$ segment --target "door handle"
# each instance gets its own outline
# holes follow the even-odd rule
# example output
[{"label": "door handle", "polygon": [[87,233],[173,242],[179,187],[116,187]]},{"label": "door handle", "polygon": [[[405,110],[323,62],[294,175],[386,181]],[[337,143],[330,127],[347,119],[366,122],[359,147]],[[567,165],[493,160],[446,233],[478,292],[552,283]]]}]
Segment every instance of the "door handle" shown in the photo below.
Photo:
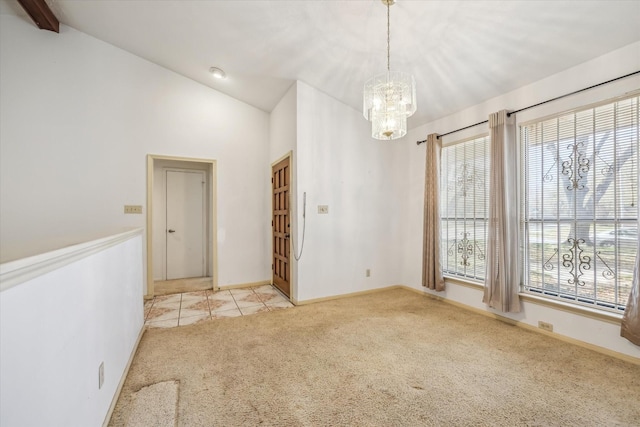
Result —
[{"label": "door handle", "polygon": [[286,237],[288,239],[290,236],[289,232],[288,234],[287,232],[285,235],[285,239]]},{"label": "door handle", "polygon": [[169,228],[168,233],[173,233],[176,231],[171,229],[170,229]]}]

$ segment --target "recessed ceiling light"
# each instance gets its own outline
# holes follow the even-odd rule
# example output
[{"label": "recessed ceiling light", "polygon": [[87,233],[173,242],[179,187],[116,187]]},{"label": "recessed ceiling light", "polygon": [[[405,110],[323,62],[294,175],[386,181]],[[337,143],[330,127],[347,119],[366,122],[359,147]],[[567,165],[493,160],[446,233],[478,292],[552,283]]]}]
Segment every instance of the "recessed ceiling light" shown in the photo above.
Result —
[{"label": "recessed ceiling light", "polygon": [[214,77],[218,79],[225,79],[226,77],[226,73],[221,69],[217,67],[211,67],[209,70],[209,71],[213,76]]}]

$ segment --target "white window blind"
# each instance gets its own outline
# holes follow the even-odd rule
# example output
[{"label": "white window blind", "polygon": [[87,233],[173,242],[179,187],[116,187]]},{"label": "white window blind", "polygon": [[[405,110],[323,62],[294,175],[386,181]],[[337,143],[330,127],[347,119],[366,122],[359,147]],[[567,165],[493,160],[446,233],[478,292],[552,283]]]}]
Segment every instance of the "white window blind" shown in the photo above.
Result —
[{"label": "white window blind", "polygon": [[490,136],[483,136],[444,147],[442,151],[441,194],[442,255],[443,273],[448,276],[457,276],[480,281],[484,281],[488,207],[488,177]]},{"label": "white window blind", "polygon": [[634,259],[637,251],[638,227],[639,96],[630,98],[520,126],[524,179],[523,215],[525,291],[613,310],[624,310],[631,287]]}]

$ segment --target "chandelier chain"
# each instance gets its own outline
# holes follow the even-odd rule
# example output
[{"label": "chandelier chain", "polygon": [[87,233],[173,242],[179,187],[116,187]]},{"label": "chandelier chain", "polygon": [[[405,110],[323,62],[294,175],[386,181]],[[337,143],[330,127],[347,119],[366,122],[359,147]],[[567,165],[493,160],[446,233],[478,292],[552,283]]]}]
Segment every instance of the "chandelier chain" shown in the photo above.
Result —
[{"label": "chandelier chain", "polygon": [[387,0],[387,71],[390,72],[390,6],[391,2]]}]

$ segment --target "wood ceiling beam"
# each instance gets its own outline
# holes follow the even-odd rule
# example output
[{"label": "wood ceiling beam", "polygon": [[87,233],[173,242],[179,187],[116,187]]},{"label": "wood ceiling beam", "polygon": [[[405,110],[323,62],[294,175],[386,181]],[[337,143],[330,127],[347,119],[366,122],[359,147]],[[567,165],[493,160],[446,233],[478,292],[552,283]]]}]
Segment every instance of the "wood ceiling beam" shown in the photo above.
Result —
[{"label": "wood ceiling beam", "polygon": [[29,15],[38,27],[41,29],[52,31],[59,33],[59,21],[44,0],[17,0],[23,8]]}]

